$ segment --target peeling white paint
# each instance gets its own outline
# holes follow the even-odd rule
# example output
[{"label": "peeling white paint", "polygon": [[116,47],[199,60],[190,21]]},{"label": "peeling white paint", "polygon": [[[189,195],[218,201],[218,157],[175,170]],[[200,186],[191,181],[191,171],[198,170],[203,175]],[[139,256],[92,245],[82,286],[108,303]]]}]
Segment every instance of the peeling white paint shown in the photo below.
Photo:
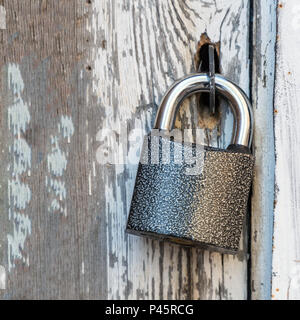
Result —
[{"label": "peeling white paint", "polygon": [[59,208],[61,208],[59,203],[57,199],[53,199],[51,203],[51,207],[50,206],[49,210],[51,209],[51,211],[57,211],[61,209]]},{"label": "peeling white paint", "polygon": [[62,201],[66,200],[67,194],[66,185],[63,176],[67,167],[67,162],[68,152],[62,151],[59,144],[63,139],[67,139],[68,145],[71,141],[71,138],[74,133],[74,126],[71,117],[67,116],[62,116],[58,124],[58,134],[54,136],[50,136],[50,141],[52,145],[51,153],[47,157],[48,171],[50,175],[49,177],[46,176],[45,184],[49,187],[48,190],[49,193],[53,192],[55,197],[56,198],[52,199],[50,205],[48,209],[52,212],[61,213],[65,216],[67,215],[67,209],[66,204]]},{"label": "peeling white paint", "polygon": [[56,138],[54,141],[53,139],[54,145],[52,148],[52,152],[48,155],[47,159],[48,167],[48,171],[52,173],[53,175],[58,176],[62,176],[64,171],[66,170],[67,164],[67,160],[65,152],[61,151],[56,137],[54,138]]},{"label": "peeling white paint", "polygon": [[0,288],[1,290],[5,290],[6,288],[6,271],[4,267],[5,266],[0,265]]},{"label": "peeling white paint", "polygon": [[6,10],[4,6],[0,5],[0,29],[5,30],[6,28]]},{"label": "peeling white paint", "polygon": [[21,96],[24,89],[24,84],[18,64],[8,64],[8,87],[12,101],[8,108],[8,126],[11,132],[14,137],[13,144],[9,147],[9,151],[13,158],[13,165],[8,167],[11,176],[8,180],[8,198],[9,210],[8,212],[9,218],[13,223],[13,233],[7,235],[8,245],[8,272],[14,267],[16,260],[19,260],[28,265],[29,265],[29,257],[24,253],[24,249],[26,241],[31,232],[31,221],[28,215],[24,213],[31,199],[31,191],[29,185],[21,181],[23,173],[30,176],[31,160],[31,149],[25,139],[21,138],[21,133],[25,133],[30,120],[28,104],[24,102]]},{"label": "peeling white paint", "polygon": [[89,194],[91,197],[92,193],[92,189],[91,176],[91,172],[89,172],[88,179],[88,184]]},{"label": "peeling white paint", "polygon": [[31,149],[30,147],[24,139],[20,138],[21,139],[15,139],[11,150],[14,154],[13,169],[13,173],[14,175],[18,175],[22,174],[27,171],[28,176],[30,176],[30,170],[28,170],[31,166]]},{"label": "peeling white paint", "polygon": [[28,107],[28,104],[23,101],[21,94],[24,89],[24,84],[21,73],[17,64],[8,64],[8,88],[11,92],[12,102],[8,109],[8,125],[10,130],[16,135],[20,136],[21,132],[25,133],[26,128],[30,121],[30,115]]},{"label": "peeling white paint", "polygon": [[13,234],[9,234],[7,237],[8,241],[8,256],[14,259],[9,259],[8,264],[8,270],[10,271],[15,265],[15,260],[22,260],[25,264],[29,265],[29,261],[27,256],[23,254],[26,239],[31,233],[31,222],[28,216],[24,214],[13,212],[14,225]]},{"label": "peeling white paint", "polygon": [[8,88],[14,96],[18,98],[20,97],[22,92],[24,89],[24,84],[22,76],[20,70],[19,65],[18,65],[14,63],[9,63],[8,66]]},{"label": "peeling white paint", "polygon": [[67,138],[68,143],[70,143],[70,140],[72,136],[74,133],[74,126],[71,117],[66,116],[62,116],[61,119],[61,124],[62,134],[63,138]]},{"label": "peeling white paint", "polygon": [[58,196],[61,201],[65,199],[66,199],[66,190],[65,181],[63,181],[55,179],[50,179],[50,185],[56,196]]},{"label": "peeling white paint", "polygon": [[95,161],[93,161],[93,176],[96,177],[96,168]]},{"label": "peeling white paint", "polygon": [[10,207],[14,207],[19,210],[25,210],[31,199],[31,191],[28,185],[23,183],[19,181],[19,177],[15,180],[9,180],[8,183],[8,202]]},{"label": "peeling white paint", "polygon": [[83,276],[85,273],[85,266],[84,262],[82,262],[81,267],[81,272]]},{"label": "peeling white paint", "polygon": [[20,135],[21,132],[25,132],[26,128],[30,121],[30,116],[27,104],[23,102],[22,98],[18,98],[18,99],[13,105],[9,107],[8,112],[8,121],[10,131],[12,129],[13,134],[16,135],[16,134]]}]

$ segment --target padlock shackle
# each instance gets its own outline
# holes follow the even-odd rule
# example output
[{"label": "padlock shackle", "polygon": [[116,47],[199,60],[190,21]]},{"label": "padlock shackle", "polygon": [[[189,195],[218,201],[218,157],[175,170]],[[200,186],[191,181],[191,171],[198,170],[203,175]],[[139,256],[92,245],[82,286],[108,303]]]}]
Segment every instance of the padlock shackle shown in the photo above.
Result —
[{"label": "padlock shackle", "polygon": [[[252,142],[253,122],[253,114],[251,104],[246,95],[241,88],[234,83],[219,74],[215,74],[215,82],[216,90],[223,95],[229,100],[231,109],[235,120],[235,127],[233,132],[231,144],[250,147]],[[191,74],[175,82],[167,92],[163,98],[158,110],[154,127],[156,129],[169,130],[169,131],[173,129],[177,112],[184,99],[193,94],[200,92],[209,92],[209,75],[202,73],[194,73],[196,74]]]}]

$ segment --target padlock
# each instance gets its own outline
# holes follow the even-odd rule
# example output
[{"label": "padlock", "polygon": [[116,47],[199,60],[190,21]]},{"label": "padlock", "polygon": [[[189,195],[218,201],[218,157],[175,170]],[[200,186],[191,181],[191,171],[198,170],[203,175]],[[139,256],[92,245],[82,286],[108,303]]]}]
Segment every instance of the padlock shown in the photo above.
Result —
[{"label": "padlock", "polygon": [[[224,253],[234,254],[238,251],[242,231],[246,216],[249,193],[252,181],[254,158],[250,150],[252,138],[253,117],[251,104],[242,89],[232,82],[219,74],[215,76],[216,91],[228,99],[234,118],[234,126],[231,143],[226,149],[213,148],[170,138],[168,134],[173,128],[177,111],[185,98],[195,93],[209,91],[209,75],[196,73],[179,80],[167,91],[158,109],[154,127],[156,134],[151,133],[145,137],[140,160],[126,229],[127,233],[143,236],[152,237],[187,245]],[[197,174],[186,174],[193,161],[180,161],[198,152],[201,164]],[[170,155],[165,157],[163,153],[168,150],[162,146],[169,146]]]}]

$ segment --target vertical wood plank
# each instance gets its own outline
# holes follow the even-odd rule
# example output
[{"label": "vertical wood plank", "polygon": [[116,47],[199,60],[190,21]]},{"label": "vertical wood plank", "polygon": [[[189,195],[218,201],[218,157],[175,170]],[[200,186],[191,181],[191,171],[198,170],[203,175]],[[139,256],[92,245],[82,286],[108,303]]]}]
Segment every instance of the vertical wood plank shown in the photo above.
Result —
[{"label": "vertical wood plank", "polygon": [[[99,133],[99,139],[111,155],[123,146],[116,141],[116,136],[124,135],[134,128],[141,128],[140,137],[151,129],[158,104],[163,94],[173,81],[193,70],[193,58],[196,46],[201,34],[206,31],[212,41],[221,41],[222,65],[224,74],[237,82],[248,92],[249,86],[248,36],[249,30],[249,1],[157,1],[144,3],[120,1],[104,2],[93,4],[93,16],[90,28],[94,36],[93,69],[94,82],[93,91],[104,113],[101,129],[111,133],[109,139]],[[106,209],[108,259],[107,264],[108,286],[108,298],[112,299],[116,298],[205,299],[245,299],[247,295],[247,252],[246,245],[237,257],[233,257],[192,249],[188,249],[165,243],[128,236],[123,233],[126,223],[136,170],[136,164],[101,167],[104,182]],[[218,140],[216,131],[210,134],[210,143],[221,145],[229,143],[232,130],[232,118],[224,108],[225,128],[224,133]],[[124,154],[140,154],[141,138],[137,141],[132,137]],[[192,115],[187,111],[183,111],[182,118],[187,118]],[[125,126],[125,132],[120,130]]]},{"label": "vertical wood plank", "polygon": [[300,187],[299,183],[300,179],[299,161],[300,157],[299,149],[300,137],[299,123],[300,117],[298,110],[299,109],[300,89],[299,83],[300,71],[298,58],[300,46],[299,34],[300,28],[300,22],[299,18],[300,10],[299,2],[294,0],[289,1],[279,1],[277,12],[278,16],[278,25],[276,59],[275,105],[275,132],[276,168],[275,172],[276,176],[276,201],[274,215],[274,238],[272,284],[272,295],[273,299],[300,299],[300,243],[299,239],[300,231],[299,208]]},{"label": "vertical wood plank", "polygon": [[1,189],[1,264],[6,270],[6,289],[0,292],[2,298],[25,299],[104,298],[106,294],[106,267],[101,260],[106,258],[106,236],[102,229],[106,225],[101,218],[101,207],[98,203],[103,203],[100,181],[90,195],[89,178],[93,168],[94,152],[88,148],[86,135],[97,136],[96,123],[88,127],[87,123],[88,119],[101,117],[101,112],[86,99],[90,75],[87,63],[89,48],[89,41],[86,23],[89,13],[89,7],[86,1],[3,1],[6,12],[6,29],[1,31]]},{"label": "vertical wood plank", "polygon": [[276,1],[271,0],[269,1],[253,1],[253,38],[252,101],[255,121],[254,130],[253,152],[255,156],[255,168],[252,191],[251,232],[251,299],[270,299],[271,293],[272,249],[273,223],[274,195],[274,173],[275,167],[274,138],[273,117],[274,113],[273,102],[275,71],[275,52],[276,30],[276,11],[277,5]]}]

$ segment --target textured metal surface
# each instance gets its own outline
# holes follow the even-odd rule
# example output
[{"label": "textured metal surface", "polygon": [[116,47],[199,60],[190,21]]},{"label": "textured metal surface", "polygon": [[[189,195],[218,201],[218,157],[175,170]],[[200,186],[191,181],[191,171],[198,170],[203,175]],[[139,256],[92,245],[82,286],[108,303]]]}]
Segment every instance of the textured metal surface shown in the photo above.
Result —
[{"label": "textured metal surface", "polygon": [[[148,136],[145,139],[135,185],[127,227],[127,232],[135,234],[161,238],[189,245],[201,246],[206,248],[230,253],[234,253],[239,247],[239,242],[247,206],[248,196],[252,178],[254,160],[251,154],[205,147],[201,148],[197,158],[201,164],[199,174],[193,175],[187,174],[187,170],[191,168],[192,159],[187,159],[187,155],[195,154],[197,145],[170,141],[165,136],[160,138]],[[151,152],[151,142],[159,140],[160,148],[163,144],[170,146],[170,163],[163,163],[164,156],[159,148],[158,154],[159,160],[157,164],[145,164],[147,159],[155,158]],[[178,164],[179,159],[184,153],[186,161]],[[181,149],[181,154],[177,151]]]}]

